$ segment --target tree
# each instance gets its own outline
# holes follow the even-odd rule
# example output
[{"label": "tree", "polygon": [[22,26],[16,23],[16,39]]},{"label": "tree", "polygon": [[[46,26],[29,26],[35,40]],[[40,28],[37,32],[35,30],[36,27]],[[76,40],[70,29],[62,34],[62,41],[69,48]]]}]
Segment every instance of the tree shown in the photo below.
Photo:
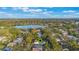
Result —
[{"label": "tree", "polygon": [[25,46],[27,50],[31,50],[31,48],[33,44],[32,40],[33,40],[34,37],[33,37],[32,33],[28,32],[30,33],[24,34],[24,38],[25,44],[23,44],[27,46]]},{"label": "tree", "polygon": [[[55,36],[52,36],[51,30],[50,32],[49,29],[46,28],[46,31],[44,28],[43,33],[43,38],[47,41],[45,42],[49,42],[47,43],[46,44],[47,49],[49,46],[50,50],[58,51],[63,49],[62,48],[58,43],[56,40],[56,37],[59,35]],[[47,40],[47,38],[48,38],[48,39]],[[47,48],[47,46],[48,46],[48,47]]]},{"label": "tree", "polygon": [[1,41],[0,44],[0,50],[2,50],[5,46]]},{"label": "tree", "polygon": [[57,43],[59,42],[57,42],[55,37],[49,36],[50,38],[50,40],[53,46],[53,49],[51,50],[57,51],[61,51],[62,49],[62,47]]},{"label": "tree", "polygon": [[71,40],[68,42],[71,47],[71,50],[79,50],[79,46],[75,40]]}]

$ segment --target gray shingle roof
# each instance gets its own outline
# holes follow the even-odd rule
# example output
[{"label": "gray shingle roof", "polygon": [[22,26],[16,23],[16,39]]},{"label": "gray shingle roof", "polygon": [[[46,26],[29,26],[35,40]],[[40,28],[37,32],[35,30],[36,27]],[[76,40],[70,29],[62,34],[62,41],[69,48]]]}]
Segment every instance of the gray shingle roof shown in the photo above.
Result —
[{"label": "gray shingle roof", "polygon": [[43,46],[39,44],[35,44],[34,43],[33,48],[42,48]]}]

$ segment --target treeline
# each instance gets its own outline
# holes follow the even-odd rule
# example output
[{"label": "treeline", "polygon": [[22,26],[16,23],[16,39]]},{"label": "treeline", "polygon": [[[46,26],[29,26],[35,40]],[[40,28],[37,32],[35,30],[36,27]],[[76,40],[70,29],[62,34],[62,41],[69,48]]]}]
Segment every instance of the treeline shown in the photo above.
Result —
[{"label": "treeline", "polygon": [[54,23],[62,23],[66,21],[69,22],[69,21],[73,22],[70,18],[68,21],[65,19],[1,19],[0,22],[0,26],[11,26],[22,25],[35,24],[41,24],[39,25],[43,24],[42,25]]}]

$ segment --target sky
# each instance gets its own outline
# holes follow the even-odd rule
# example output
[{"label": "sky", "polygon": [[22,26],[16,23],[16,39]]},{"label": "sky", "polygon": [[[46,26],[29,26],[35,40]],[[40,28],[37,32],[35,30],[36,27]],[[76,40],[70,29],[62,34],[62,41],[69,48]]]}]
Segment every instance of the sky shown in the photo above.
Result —
[{"label": "sky", "polygon": [[79,18],[79,7],[0,7],[0,18]]}]

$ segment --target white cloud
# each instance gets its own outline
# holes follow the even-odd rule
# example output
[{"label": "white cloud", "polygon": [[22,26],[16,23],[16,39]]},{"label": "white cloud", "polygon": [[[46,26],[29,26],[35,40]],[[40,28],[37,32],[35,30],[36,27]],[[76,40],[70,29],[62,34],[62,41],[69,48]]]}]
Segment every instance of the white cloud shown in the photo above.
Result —
[{"label": "white cloud", "polygon": [[13,10],[20,10],[24,11],[30,8],[26,7],[12,7]]},{"label": "white cloud", "polygon": [[34,12],[42,12],[42,9],[30,9],[27,11]]},{"label": "white cloud", "polygon": [[13,10],[20,10],[24,12],[36,13],[39,13],[43,11],[42,9],[35,9],[27,7],[13,7]]},{"label": "white cloud", "polygon": [[23,12],[27,12],[29,8],[27,7],[19,7],[18,9],[22,10]]},{"label": "white cloud", "polygon": [[47,11],[47,9],[39,9],[41,8],[36,9],[32,8],[24,7],[19,9],[22,10],[24,12],[30,12],[32,14],[44,14],[42,15],[46,14],[44,15],[49,15],[53,14],[53,11]]},{"label": "white cloud", "polygon": [[39,9],[41,8],[36,9],[27,7],[13,7],[13,10],[22,10],[20,11],[27,13],[25,12],[30,12],[31,15],[35,14],[39,15],[37,14],[44,14],[42,15],[46,14],[44,15],[49,15],[53,14],[53,11],[47,11],[47,9]]},{"label": "white cloud", "polygon": [[25,12],[35,13],[39,13],[42,12],[42,9],[32,9],[28,8],[30,9],[22,9],[24,13]]},{"label": "white cloud", "polygon": [[63,13],[75,13],[77,11],[71,10],[67,10],[63,11]]}]

